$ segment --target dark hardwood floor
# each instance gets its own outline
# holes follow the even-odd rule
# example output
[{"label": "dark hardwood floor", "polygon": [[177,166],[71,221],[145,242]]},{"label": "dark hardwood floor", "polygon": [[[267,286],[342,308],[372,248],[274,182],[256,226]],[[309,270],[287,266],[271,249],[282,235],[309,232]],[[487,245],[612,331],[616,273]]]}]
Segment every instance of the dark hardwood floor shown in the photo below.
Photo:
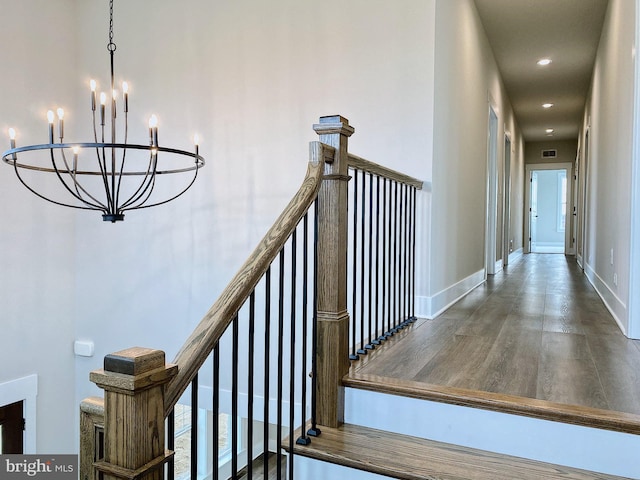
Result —
[{"label": "dark hardwood floor", "polygon": [[420,320],[363,359],[352,364],[350,377],[395,379],[399,382],[410,382],[534,399],[563,404],[640,415],[640,341],[626,339],[573,258],[557,254],[531,254],[494,276],[466,296],[434,320]]}]

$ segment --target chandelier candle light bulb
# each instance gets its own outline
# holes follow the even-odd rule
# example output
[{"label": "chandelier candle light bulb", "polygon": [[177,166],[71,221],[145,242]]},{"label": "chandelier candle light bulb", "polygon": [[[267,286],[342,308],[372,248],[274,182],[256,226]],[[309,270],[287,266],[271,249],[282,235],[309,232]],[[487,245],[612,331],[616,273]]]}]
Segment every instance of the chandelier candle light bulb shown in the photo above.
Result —
[{"label": "chandelier candle light bulb", "polygon": [[57,111],[58,120],[59,136],[61,142],[61,144],[64,137],[64,111],[62,108],[58,108]]},{"label": "chandelier candle light bulb", "polygon": [[150,116],[149,123],[150,145],[156,147],[158,146],[158,117],[154,114]]},{"label": "chandelier candle light bulb", "polygon": [[194,134],[193,142],[194,140],[195,152],[197,156],[199,153],[199,141],[200,139],[198,134]]},{"label": "chandelier candle light bulb", "polygon": [[128,99],[129,101],[128,92],[128,84],[125,80],[122,84],[123,95],[124,111],[126,113],[128,113],[129,108],[128,107]]},{"label": "chandelier candle light bulb", "polygon": [[[14,128],[9,128],[8,130],[10,141],[10,147],[11,149],[15,149],[16,145],[16,132]],[[15,153],[11,155],[14,162],[17,158]]]},{"label": "chandelier candle light bulb", "polygon": [[100,97],[100,108],[101,122],[101,126],[105,126],[106,103],[106,94],[105,92],[101,92]]},{"label": "chandelier candle light bulb", "polygon": [[49,143],[53,144],[54,142],[54,129],[53,124],[55,117],[55,113],[51,110],[50,109],[47,113],[47,117],[49,125]]},{"label": "chandelier candle light bulb", "polygon": [[95,80],[91,79],[90,81],[91,97],[91,108],[95,113],[96,107],[96,89],[97,85]]},{"label": "chandelier candle light bulb", "polygon": [[77,169],[77,166],[79,150],[80,150],[78,146],[74,146],[72,149],[73,153],[73,165],[72,170],[74,173]]}]

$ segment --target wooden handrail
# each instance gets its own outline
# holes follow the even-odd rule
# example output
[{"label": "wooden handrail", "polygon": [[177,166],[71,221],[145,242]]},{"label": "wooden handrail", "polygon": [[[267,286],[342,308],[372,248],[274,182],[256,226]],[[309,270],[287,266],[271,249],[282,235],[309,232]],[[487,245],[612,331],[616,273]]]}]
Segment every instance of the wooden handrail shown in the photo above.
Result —
[{"label": "wooden handrail", "polygon": [[372,174],[377,175],[414,187],[419,190],[421,190],[424,182],[415,178],[401,173],[352,154],[348,154],[348,163],[349,167],[365,171]]},{"label": "wooden handrail", "polygon": [[189,337],[175,358],[173,363],[178,365],[178,374],[166,385],[164,412],[166,417],[176,404],[210,354],[212,350],[232,321],[234,317],[280,251],[302,218],[312,205],[322,184],[325,162],[335,154],[335,149],[319,142],[310,142],[310,158],[306,175],[301,187],[270,229],[215,302]]}]

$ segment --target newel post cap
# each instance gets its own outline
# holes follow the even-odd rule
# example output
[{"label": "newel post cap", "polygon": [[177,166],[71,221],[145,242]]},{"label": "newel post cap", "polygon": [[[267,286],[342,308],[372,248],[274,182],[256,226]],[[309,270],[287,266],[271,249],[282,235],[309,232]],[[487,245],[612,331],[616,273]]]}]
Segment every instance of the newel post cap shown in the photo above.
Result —
[{"label": "newel post cap", "polygon": [[166,383],[177,374],[177,365],[165,364],[165,353],[160,350],[138,347],[133,347],[107,355],[104,359],[104,369],[91,372],[90,379],[100,387],[107,390],[129,394]]},{"label": "newel post cap", "polygon": [[318,124],[314,124],[313,127],[314,131],[319,135],[334,134],[340,134],[349,137],[355,132],[355,128],[349,125],[349,120],[339,115],[333,115],[320,117]]}]

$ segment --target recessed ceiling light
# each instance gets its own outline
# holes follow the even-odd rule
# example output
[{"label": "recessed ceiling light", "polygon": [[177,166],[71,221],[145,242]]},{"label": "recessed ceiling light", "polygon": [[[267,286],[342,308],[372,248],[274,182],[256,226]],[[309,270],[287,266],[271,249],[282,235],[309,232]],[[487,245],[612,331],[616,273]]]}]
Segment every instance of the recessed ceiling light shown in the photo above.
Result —
[{"label": "recessed ceiling light", "polygon": [[543,106],[542,107],[546,109],[553,107],[555,105],[552,103],[545,103],[541,105]]},{"label": "recessed ceiling light", "polygon": [[541,59],[536,63],[540,66],[546,66],[552,63],[552,60],[548,58],[545,58]]},{"label": "recessed ceiling light", "polygon": [[554,132],[554,129],[552,128],[547,128],[546,130],[546,134],[547,133],[549,134]]}]

